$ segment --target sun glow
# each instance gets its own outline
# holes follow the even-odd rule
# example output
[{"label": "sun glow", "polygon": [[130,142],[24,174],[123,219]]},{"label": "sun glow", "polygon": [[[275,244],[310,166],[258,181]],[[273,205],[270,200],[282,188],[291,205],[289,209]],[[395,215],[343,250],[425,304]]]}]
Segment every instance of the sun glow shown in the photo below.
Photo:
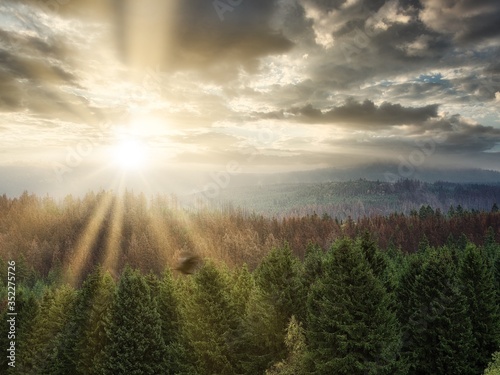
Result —
[{"label": "sun glow", "polygon": [[129,139],[124,139],[119,143],[114,146],[112,152],[113,160],[115,164],[122,169],[127,170],[136,170],[144,168],[147,160],[147,149],[144,143],[135,139],[127,138]]}]

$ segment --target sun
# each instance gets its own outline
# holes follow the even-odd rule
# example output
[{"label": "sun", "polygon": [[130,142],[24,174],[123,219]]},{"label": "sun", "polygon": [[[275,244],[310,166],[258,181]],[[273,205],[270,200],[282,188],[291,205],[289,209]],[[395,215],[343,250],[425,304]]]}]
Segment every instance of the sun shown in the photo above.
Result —
[{"label": "sun", "polygon": [[146,163],[147,155],[147,149],[144,143],[136,139],[128,138],[130,139],[123,139],[112,148],[112,153],[114,164],[124,170],[136,170],[144,168]]}]

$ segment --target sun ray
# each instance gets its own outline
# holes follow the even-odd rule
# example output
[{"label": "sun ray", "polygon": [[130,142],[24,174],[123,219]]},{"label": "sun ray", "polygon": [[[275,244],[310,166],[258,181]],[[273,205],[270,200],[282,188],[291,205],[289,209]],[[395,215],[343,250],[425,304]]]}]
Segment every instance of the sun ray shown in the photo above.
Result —
[{"label": "sun ray", "polygon": [[118,264],[120,253],[124,214],[124,202],[119,195],[114,197],[110,232],[107,239],[105,253],[103,261],[103,265],[104,269],[110,271],[111,275],[116,275],[118,271]]},{"label": "sun ray", "polygon": [[151,213],[149,217],[148,226],[152,231],[152,240],[156,243],[157,247],[161,249],[159,254],[163,259],[165,263],[171,267],[174,265],[174,261],[176,248],[175,249],[176,245],[172,242],[173,236],[170,226],[165,224],[162,215],[154,210],[153,206],[151,209]]},{"label": "sun ray", "polygon": [[88,223],[76,246],[72,256],[66,269],[66,279],[73,285],[80,280],[85,267],[90,260],[90,252],[95,243],[102,224],[111,206],[112,200],[112,195],[109,193],[103,193],[103,196],[98,203],[98,206]]}]

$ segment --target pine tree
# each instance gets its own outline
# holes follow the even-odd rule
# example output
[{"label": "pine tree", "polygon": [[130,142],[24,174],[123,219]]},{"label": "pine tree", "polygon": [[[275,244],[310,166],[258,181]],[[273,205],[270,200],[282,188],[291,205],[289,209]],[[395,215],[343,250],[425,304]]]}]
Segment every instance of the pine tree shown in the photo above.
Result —
[{"label": "pine tree", "polygon": [[405,268],[408,260],[408,255],[403,253],[400,248],[396,249],[391,243],[385,250],[386,265],[387,265],[386,271],[387,275],[386,286],[389,292],[395,297],[395,291],[396,291]]},{"label": "pine tree", "polygon": [[270,369],[265,372],[265,375],[289,375],[306,374],[308,371],[306,365],[306,357],[307,349],[305,341],[305,332],[301,323],[296,320],[293,315],[287,328],[287,332],[285,338],[285,344],[288,353],[286,359],[277,363]]},{"label": "pine tree", "polygon": [[69,320],[60,336],[58,340],[59,343],[57,351],[50,367],[50,372],[52,375],[77,374],[81,374],[77,369],[77,364],[79,357],[78,349],[84,331],[89,324],[89,316],[99,284],[102,278],[102,271],[99,267],[88,276],[82,286],[77,293],[75,302]]},{"label": "pine tree", "polygon": [[306,249],[305,257],[304,259],[303,274],[302,278],[304,287],[306,288],[305,294],[316,279],[322,275],[323,271],[323,261],[324,253],[320,246],[316,244],[309,243]]},{"label": "pine tree", "polygon": [[31,330],[29,335],[26,339],[23,361],[20,361],[18,371],[23,374],[50,374],[54,359],[54,355],[57,351],[59,340],[67,323],[70,319],[76,294],[74,290],[66,285],[58,288],[51,288],[46,290],[38,309],[38,313],[31,323]]},{"label": "pine tree", "polygon": [[418,248],[418,252],[422,252],[420,253],[426,252],[429,247],[430,249],[430,243],[426,235],[424,234],[419,243]]},{"label": "pine tree", "polygon": [[185,337],[184,328],[185,322],[181,314],[179,297],[171,273],[167,270],[160,281],[158,287],[157,298],[158,310],[160,314],[162,337],[166,347],[166,354],[165,358],[166,364],[166,370],[165,374],[174,374],[189,373],[195,370],[191,363],[188,353],[187,337]]},{"label": "pine tree", "polygon": [[397,287],[395,293],[398,305],[397,317],[400,322],[408,322],[414,311],[418,310],[420,306],[420,299],[417,289],[417,281],[423,271],[424,260],[424,256],[419,253],[408,255],[403,266],[403,270]]},{"label": "pine tree", "polygon": [[241,356],[240,360],[243,373],[248,374],[262,374],[269,366],[273,362],[282,355],[283,337],[283,332],[279,323],[280,321],[276,309],[270,302],[262,291],[257,285],[253,276],[245,265],[232,274],[232,299],[237,310],[237,315],[242,318],[243,332],[242,339],[244,351]]},{"label": "pine tree", "polygon": [[386,260],[368,231],[365,231],[362,236],[358,240],[358,244],[365,258],[368,262],[374,274],[379,280],[384,281],[387,268],[387,264]]},{"label": "pine tree", "polygon": [[281,323],[280,324],[282,330],[284,333],[292,315],[294,315],[300,320],[305,320],[306,290],[302,281],[303,270],[300,261],[293,255],[289,246],[286,245],[282,247],[273,249],[262,261],[255,272],[255,276],[257,283],[266,294],[277,309]]},{"label": "pine tree", "polygon": [[[37,299],[32,291],[22,286],[21,286],[16,289],[16,301],[15,310],[17,314],[15,317],[16,323],[15,339],[16,357],[18,358],[25,358],[29,352],[26,345],[31,331],[33,328],[33,321],[38,314],[39,304]],[[7,320],[13,317],[7,315],[7,309],[0,314],[2,321],[1,319],[2,330],[0,330],[0,344],[2,348],[10,348],[10,340],[8,335],[10,327],[10,323]],[[0,368],[7,369],[5,374],[14,374],[19,373],[16,368],[10,367],[8,365],[9,360],[6,355],[2,355],[0,359]]]},{"label": "pine tree", "polygon": [[467,299],[467,309],[472,325],[472,333],[475,339],[475,349],[474,368],[476,373],[480,373],[486,366],[490,360],[492,353],[497,350],[500,344],[500,324],[494,276],[492,270],[487,261],[485,253],[472,244],[468,244],[466,248],[460,271],[460,276],[464,295]]},{"label": "pine tree", "polygon": [[402,280],[399,291],[400,301],[408,298],[407,302],[402,304],[402,310],[399,315],[404,327],[403,354],[408,361],[410,366],[409,374],[433,374],[437,375],[454,374],[474,374],[470,365],[473,357],[474,341],[471,324],[466,308],[466,300],[459,288],[455,267],[452,260],[451,252],[444,248],[437,250],[429,250],[425,255],[424,262],[418,261],[418,268],[414,269],[410,268],[407,275]]},{"label": "pine tree", "polygon": [[399,364],[397,358],[401,339],[395,314],[392,310],[388,294],[381,282],[374,276],[369,264],[358,247],[354,246],[350,240],[344,239],[337,242],[325,259],[323,276],[316,281],[311,290],[308,300],[308,323],[306,336],[308,340],[309,350],[308,355],[314,374],[362,375],[369,374],[398,374]]},{"label": "pine tree", "polygon": [[106,348],[101,370],[104,375],[145,375],[149,374],[153,375],[165,373],[166,369],[164,360],[166,351],[162,336],[160,315],[157,310],[157,305],[155,300],[151,298],[150,289],[142,275],[137,271],[133,271],[130,267],[126,267],[120,279],[114,301],[108,333],[108,344]]},{"label": "pine tree", "polygon": [[91,375],[98,374],[104,360],[104,352],[108,342],[108,337],[106,332],[109,328],[114,295],[116,291],[116,285],[109,273],[104,273],[99,280],[98,285],[95,290],[94,294],[88,315],[88,323],[82,333],[82,337],[76,350],[78,353],[77,372],[86,375]]},{"label": "pine tree", "polygon": [[464,233],[462,233],[456,242],[455,248],[457,249],[459,253],[462,253],[465,249],[469,241],[467,237]]},{"label": "pine tree", "polygon": [[488,227],[488,228],[484,237],[484,247],[486,251],[486,255],[487,255],[490,261],[494,261],[500,254],[500,250],[498,242],[497,244],[495,238],[495,232],[492,226]]},{"label": "pine tree", "polygon": [[190,294],[190,298],[184,301],[187,318],[186,326],[190,343],[194,349],[197,370],[203,374],[212,374],[229,375],[236,374],[241,372],[242,334],[242,322],[237,313],[237,309],[231,298],[227,274],[218,270],[214,264],[208,262],[196,273]]}]

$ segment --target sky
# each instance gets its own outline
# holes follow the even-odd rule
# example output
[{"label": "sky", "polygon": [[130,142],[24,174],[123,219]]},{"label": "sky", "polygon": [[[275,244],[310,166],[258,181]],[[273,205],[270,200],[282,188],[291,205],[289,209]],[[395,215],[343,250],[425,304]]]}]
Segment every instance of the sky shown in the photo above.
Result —
[{"label": "sky", "polygon": [[[180,179],[195,181],[223,179],[237,173],[271,173],[322,168],[347,168],[370,163],[389,162],[421,167],[500,169],[500,1],[491,0],[111,0],[1,0],[0,13],[0,193],[44,188],[47,192],[64,192],[126,182],[166,188],[181,185]],[[189,173],[196,171],[205,175],[201,180]]]}]

